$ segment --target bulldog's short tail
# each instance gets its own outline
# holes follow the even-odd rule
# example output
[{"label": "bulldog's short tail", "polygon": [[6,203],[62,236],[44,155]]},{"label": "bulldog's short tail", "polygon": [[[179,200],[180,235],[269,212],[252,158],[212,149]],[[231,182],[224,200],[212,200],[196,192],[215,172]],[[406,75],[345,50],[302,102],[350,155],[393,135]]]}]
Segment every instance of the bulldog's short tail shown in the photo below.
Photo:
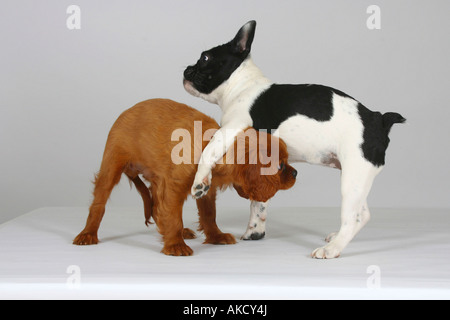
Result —
[{"label": "bulldog's short tail", "polygon": [[393,125],[397,123],[404,123],[406,120],[403,116],[398,113],[392,112],[388,112],[382,115],[383,126],[385,129],[387,134],[389,133]]}]

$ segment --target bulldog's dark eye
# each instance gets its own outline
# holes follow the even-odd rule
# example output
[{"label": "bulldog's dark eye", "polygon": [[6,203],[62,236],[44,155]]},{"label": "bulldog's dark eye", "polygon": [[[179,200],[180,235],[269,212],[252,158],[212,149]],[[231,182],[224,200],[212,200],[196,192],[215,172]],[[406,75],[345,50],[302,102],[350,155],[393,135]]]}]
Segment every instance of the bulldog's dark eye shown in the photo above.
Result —
[{"label": "bulldog's dark eye", "polygon": [[207,54],[203,54],[201,57],[201,61],[203,62],[207,62],[211,59],[210,58]]},{"label": "bulldog's dark eye", "polygon": [[281,171],[285,169],[285,165],[284,162],[281,162],[278,167],[278,170],[282,170]]}]

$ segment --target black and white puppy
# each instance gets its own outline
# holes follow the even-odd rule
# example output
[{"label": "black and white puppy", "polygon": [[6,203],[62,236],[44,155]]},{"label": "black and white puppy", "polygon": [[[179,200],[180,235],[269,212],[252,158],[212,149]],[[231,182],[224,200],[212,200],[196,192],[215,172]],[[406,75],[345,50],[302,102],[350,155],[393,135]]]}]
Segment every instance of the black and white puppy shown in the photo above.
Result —
[{"label": "black and white puppy", "polygon": [[[260,130],[267,129],[284,140],[288,147],[289,161],[323,165],[341,170],[341,190],[342,194],[341,217],[341,227],[338,232],[330,234],[326,239],[328,244],[313,251],[312,258],[336,258],[369,220],[370,215],[366,200],[375,177],[385,165],[385,153],[389,143],[388,135],[393,124],[405,122],[404,118],[398,113],[385,113],[373,112],[348,95],[340,91],[326,86],[309,84],[293,85],[275,84],[265,77],[249,56],[257,22],[250,21],[242,27],[232,41],[203,52],[197,63],[186,68],[184,75],[184,87],[189,93],[219,105],[223,112],[220,130],[227,134],[216,134],[203,152],[192,188],[192,195],[198,194],[199,189],[205,189],[210,180],[211,169],[215,162],[223,156],[238,132],[250,126]],[[267,203],[252,202],[250,222],[243,239],[258,239],[264,237]]]}]

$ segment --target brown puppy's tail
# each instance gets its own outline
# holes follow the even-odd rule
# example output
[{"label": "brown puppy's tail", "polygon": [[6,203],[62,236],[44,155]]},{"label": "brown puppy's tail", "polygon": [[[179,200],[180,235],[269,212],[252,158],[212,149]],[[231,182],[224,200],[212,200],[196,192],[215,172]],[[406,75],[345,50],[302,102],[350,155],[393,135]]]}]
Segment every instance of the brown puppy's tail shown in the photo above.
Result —
[{"label": "brown puppy's tail", "polygon": [[145,223],[147,227],[151,223],[150,219],[151,219],[153,215],[152,211],[153,203],[152,197],[149,190],[142,180],[141,180],[139,176],[137,174],[137,176],[133,178],[129,177],[130,179],[134,184],[136,188],[140,194],[143,200],[144,204]]}]

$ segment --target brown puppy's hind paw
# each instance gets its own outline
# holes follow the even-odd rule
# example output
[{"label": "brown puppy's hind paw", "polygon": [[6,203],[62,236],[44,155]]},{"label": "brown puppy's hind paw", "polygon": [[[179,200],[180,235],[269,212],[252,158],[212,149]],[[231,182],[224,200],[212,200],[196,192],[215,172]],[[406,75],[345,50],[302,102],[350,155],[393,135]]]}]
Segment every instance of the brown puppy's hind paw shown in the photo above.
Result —
[{"label": "brown puppy's hind paw", "polygon": [[73,244],[76,245],[93,245],[98,244],[99,241],[97,236],[96,234],[86,233],[81,233],[73,240]]},{"label": "brown puppy's hind paw", "polygon": [[184,228],[183,231],[183,238],[186,239],[193,239],[197,238],[196,233],[192,230],[188,228]]}]

